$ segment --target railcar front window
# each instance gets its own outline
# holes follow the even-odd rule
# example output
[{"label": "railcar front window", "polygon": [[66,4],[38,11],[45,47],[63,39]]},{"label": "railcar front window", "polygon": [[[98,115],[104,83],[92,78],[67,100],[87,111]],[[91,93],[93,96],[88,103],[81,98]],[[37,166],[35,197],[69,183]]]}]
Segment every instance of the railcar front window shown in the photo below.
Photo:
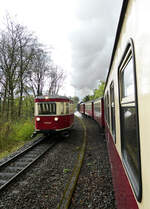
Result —
[{"label": "railcar front window", "polygon": [[38,103],[38,113],[39,115],[43,115],[56,114],[56,103],[50,103],[46,102],[48,103]]}]

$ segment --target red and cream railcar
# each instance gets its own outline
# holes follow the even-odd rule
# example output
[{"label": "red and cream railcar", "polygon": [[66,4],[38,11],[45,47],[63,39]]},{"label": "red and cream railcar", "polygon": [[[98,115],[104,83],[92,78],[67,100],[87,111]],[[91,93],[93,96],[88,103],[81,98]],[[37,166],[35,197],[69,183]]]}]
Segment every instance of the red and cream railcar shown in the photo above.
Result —
[{"label": "red and cream railcar", "polygon": [[110,159],[112,166],[111,165],[114,186],[114,190],[116,197],[116,201],[117,209],[146,209],[150,208],[150,168],[149,164],[150,154],[150,142],[149,138],[150,134],[150,127],[149,123],[150,115],[150,60],[149,56],[150,54],[150,28],[147,23],[150,18],[150,3],[146,0],[141,1],[139,0],[124,0],[117,31],[112,55],[104,93],[104,98],[106,129],[106,135]]},{"label": "red and cream railcar", "polygon": [[35,98],[35,130],[38,134],[38,132],[47,133],[54,131],[63,131],[68,129],[72,127],[74,120],[74,108],[72,100],[64,96],[39,96]]},{"label": "red and cream railcar", "polygon": [[95,120],[99,123],[100,127],[104,128],[105,124],[104,123],[104,104],[103,97],[98,99],[97,99],[93,102],[94,114],[93,113],[94,120]]}]

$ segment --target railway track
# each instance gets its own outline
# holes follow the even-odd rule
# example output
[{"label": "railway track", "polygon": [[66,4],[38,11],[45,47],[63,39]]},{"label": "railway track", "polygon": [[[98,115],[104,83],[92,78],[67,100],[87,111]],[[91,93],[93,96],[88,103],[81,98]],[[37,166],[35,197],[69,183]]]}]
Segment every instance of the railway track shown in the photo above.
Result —
[{"label": "railway track", "polygon": [[75,189],[75,188],[78,178],[83,161],[85,151],[86,143],[86,136],[87,134],[86,127],[83,121],[78,117],[78,119],[80,122],[82,126],[84,131],[83,138],[83,142],[80,150],[78,156],[76,163],[73,169],[73,171],[71,177],[68,182],[68,184],[67,184],[63,194],[62,198],[58,204],[57,207],[57,209],[68,209],[70,204],[73,193]]},{"label": "railway track", "polygon": [[51,148],[56,144],[56,140],[52,139],[51,141],[46,140],[45,136],[40,138],[34,143],[29,147],[24,150],[5,162],[0,165],[0,192],[3,190],[13,181],[21,174],[30,166],[43,155]]}]

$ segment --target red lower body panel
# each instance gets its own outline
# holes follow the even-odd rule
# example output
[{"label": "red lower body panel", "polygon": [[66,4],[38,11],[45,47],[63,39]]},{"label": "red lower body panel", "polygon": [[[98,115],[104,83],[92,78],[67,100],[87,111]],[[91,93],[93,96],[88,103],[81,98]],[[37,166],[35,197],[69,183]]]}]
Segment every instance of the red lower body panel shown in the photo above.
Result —
[{"label": "red lower body panel", "polygon": [[[74,115],[66,115],[64,116],[39,116],[38,115],[35,119],[35,129],[38,130],[48,130],[46,131],[50,130],[48,131],[55,130],[61,130],[66,129],[72,126],[73,124],[74,119]],[[59,118],[58,121],[54,121],[54,119],[55,117]],[[37,117],[40,118],[40,121],[36,121],[36,119]]]},{"label": "red lower body panel", "polygon": [[91,117],[92,117],[92,110],[86,110],[85,113],[87,115]]},{"label": "red lower body panel", "polygon": [[96,112],[94,115],[94,120],[95,120],[99,123],[100,127],[104,128],[103,117],[103,116],[100,112]]},{"label": "red lower body panel", "polygon": [[109,157],[111,165],[112,175],[114,188],[116,203],[117,209],[138,209],[138,206],[133,193],[127,177],[123,166],[119,155],[114,144],[113,139],[110,133],[108,128],[106,126],[106,134]]}]

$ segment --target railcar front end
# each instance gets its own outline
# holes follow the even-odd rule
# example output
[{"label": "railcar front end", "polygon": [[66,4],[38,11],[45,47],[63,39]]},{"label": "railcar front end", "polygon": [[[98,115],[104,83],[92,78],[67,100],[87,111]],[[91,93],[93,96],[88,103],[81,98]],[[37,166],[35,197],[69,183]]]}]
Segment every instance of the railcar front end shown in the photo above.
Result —
[{"label": "railcar front end", "polygon": [[37,97],[35,100],[35,131],[38,133],[48,133],[56,131],[62,131],[71,128],[73,124],[74,118],[74,113],[73,102],[69,99],[67,97],[55,96],[46,97],[48,96],[43,96],[41,97]]}]

